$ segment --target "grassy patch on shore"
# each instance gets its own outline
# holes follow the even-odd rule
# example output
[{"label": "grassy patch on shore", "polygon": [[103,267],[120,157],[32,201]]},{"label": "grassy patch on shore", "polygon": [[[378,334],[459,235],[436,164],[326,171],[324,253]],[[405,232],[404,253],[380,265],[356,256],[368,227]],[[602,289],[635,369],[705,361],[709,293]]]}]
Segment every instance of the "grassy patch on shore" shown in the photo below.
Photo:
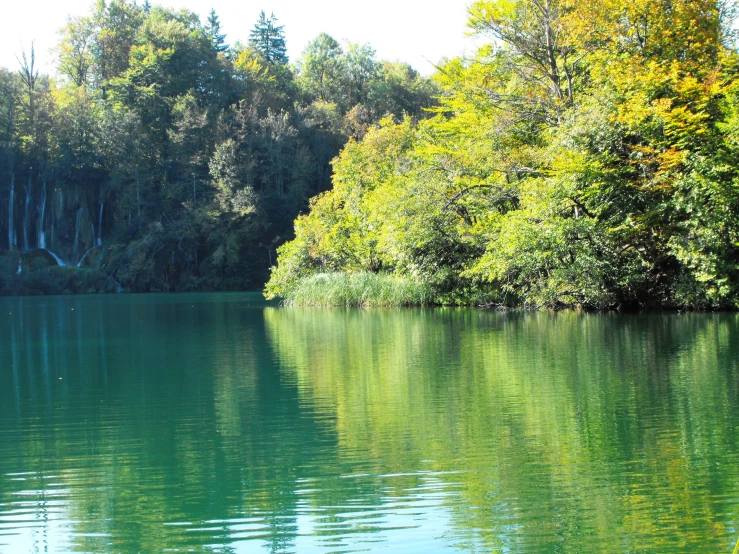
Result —
[{"label": "grassy patch on shore", "polygon": [[291,306],[331,306],[364,307],[376,306],[380,307],[421,306],[432,304],[433,295],[430,287],[407,278],[387,274],[361,273],[345,273],[341,272],[316,274],[303,279],[284,297],[284,304]]}]

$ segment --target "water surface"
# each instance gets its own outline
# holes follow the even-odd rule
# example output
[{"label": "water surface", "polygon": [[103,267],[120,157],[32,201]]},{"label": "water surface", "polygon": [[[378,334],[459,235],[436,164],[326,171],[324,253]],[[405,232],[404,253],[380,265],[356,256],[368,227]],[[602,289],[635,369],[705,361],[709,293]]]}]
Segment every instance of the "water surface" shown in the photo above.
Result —
[{"label": "water surface", "polygon": [[730,552],[739,534],[739,314],[599,315],[573,313],[503,313],[463,309],[391,310],[298,309],[268,306],[254,293],[0,299],[0,552],[495,552],[518,553],[603,552]]}]

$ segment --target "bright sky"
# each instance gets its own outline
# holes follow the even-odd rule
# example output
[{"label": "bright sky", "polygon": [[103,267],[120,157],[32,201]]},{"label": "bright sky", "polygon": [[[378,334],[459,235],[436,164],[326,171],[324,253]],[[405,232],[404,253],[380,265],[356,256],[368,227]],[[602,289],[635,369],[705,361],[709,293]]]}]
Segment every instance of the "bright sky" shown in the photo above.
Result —
[{"label": "bright sky", "polygon": [[[326,32],[338,40],[372,44],[379,59],[407,61],[424,74],[433,73],[433,67],[429,62],[436,63],[443,57],[452,57],[473,51],[472,39],[465,38],[466,8],[471,0],[372,0],[359,2],[355,0],[262,0],[258,2],[242,0],[150,0],[152,4],[193,10],[205,21],[211,8],[215,8],[230,45],[239,40],[245,43],[260,10],[274,13],[285,29],[289,57],[293,60],[298,58],[306,43],[322,32]],[[0,67],[16,69],[22,48],[29,50],[31,41],[35,41],[37,61],[42,72],[52,72],[55,65],[52,50],[58,40],[57,31],[64,25],[68,15],[86,15],[96,0],[3,0],[0,21]]]}]

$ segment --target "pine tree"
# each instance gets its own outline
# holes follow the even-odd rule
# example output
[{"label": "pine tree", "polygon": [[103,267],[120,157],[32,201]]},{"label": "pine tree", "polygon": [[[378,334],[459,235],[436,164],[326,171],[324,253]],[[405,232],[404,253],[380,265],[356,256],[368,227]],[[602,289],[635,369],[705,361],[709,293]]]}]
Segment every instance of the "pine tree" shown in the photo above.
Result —
[{"label": "pine tree", "polygon": [[214,9],[211,9],[208,19],[206,30],[212,41],[214,49],[218,52],[225,52],[229,50],[229,45],[225,43],[226,34],[220,32],[220,21]]},{"label": "pine tree", "polygon": [[145,13],[148,14],[150,13],[151,9],[151,5],[149,1],[150,0],[145,0],[142,7],[143,7]]},{"label": "pine tree", "polygon": [[277,25],[277,19],[273,14],[267,19],[265,12],[262,11],[257,22],[250,34],[249,43],[271,63],[276,64],[286,65],[288,62],[283,26]]}]

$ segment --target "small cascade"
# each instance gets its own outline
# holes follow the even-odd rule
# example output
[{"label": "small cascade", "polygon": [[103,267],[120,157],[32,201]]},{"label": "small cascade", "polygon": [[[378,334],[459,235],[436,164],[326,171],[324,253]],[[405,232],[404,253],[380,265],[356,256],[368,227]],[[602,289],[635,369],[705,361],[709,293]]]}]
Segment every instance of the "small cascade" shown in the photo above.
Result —
[{"label": "small cascade", "polygon": [[38,209],[37,234],[38,247],[42,249],[46,249],[46,238],[44,226],[47,195],[46,182],[44,178],[42,181],[42,187],[41,200]]},{"label": "small cascade", "polygon": [[59,266],[66,266],[67,264],[57,255],[46,248],[42,248],[53,257]]},{"label": "small cascade", "polygon": [[116,293],[120,294],[122,291],[122,285],[116,280],[115,282],[114,280],[116,287]]},{"label": "small cascade", "polygon": [[79,240],[81,221],[82,217],[83,209],[84,208],[80,207],[77,214],[76,219],[75,235],[73,251],[76,258],[78,256],[79,248]]},{"label": "small cascade", "polygon": [[20,260],[19,260],[17,272],[17,275],[21,275],[22,271],[22,264]]},{"label": "small cascade", "polygon": [[15,175],[12,173],[10,184],[9,204],[8,211],[8,238],[9,250],[12,250],[16,248],[16,241],[14,223],[14,204],[15,182]]},{"label": "small cascade", "polygon": [[102,236],[103,216],[104,204],[102,201],[100,205],[99,219],[98,234],[97,241],[97,245],[100,246],[102,245]]},{"label": "small cascade", "polygon": [[23,240],[24,238],[23,246],[24,250],[30,249],[29,236],[28,232],[29,214],[30,207],[32,195],[32,180],[29,175],[29,180],[28,187],[23,187],[25,188],[26,196],[24,207],[23,226]]},{"label": "small cascade", "polygon": [[82,267],[82,264],[87,256],[92,250],[96,248],[96,246],[93,246],[85,252],[83,256],[82,256],[77,264],[77,268]]}]

